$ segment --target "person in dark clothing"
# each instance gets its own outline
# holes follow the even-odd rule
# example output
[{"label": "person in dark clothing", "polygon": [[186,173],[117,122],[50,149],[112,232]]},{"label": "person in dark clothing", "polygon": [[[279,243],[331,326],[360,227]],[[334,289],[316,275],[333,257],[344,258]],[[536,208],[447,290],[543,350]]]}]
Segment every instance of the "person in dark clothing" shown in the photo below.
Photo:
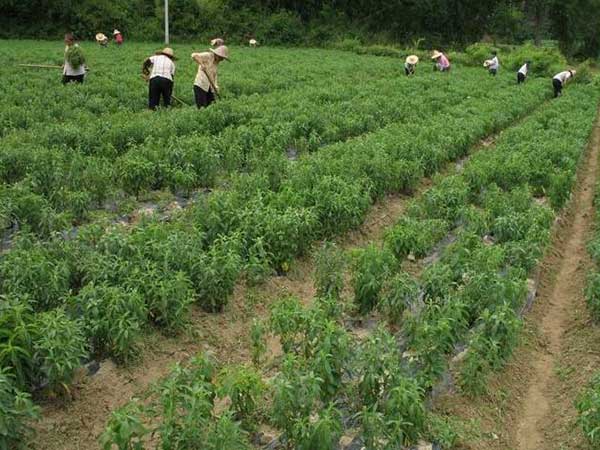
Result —
[{"label": "person in dark clothing", "polygon": [[529,71],[530,62],[528,60],[519,70],[517,74],[517,84],[521,84],[525,82],[527,76]]},{"label": "person in dark clothing", "polygon": [[571,78],[575,76],[576,72],[575,70],[567,70],[557,74],[553,77],[554,99],[562,95],[562,88]]}]

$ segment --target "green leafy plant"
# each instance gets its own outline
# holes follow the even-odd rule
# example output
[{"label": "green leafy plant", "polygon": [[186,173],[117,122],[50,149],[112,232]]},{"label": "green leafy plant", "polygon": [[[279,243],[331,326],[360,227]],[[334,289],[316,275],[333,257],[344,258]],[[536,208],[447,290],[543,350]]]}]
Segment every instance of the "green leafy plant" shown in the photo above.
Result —
[{"label": "green leafy plant", "polygon": [[357,251],[354,256],[353,267],[353,284],[355,300],[361,313],[366,313],[373,309],[378,303],[381,289],[386,278],[389,275],[395,264],[395,257],[386,249],[382,250],[373,245],[370,245],[365,248]]},{"label": "green leafy plant", "polygon": [[581,428],[591,447],[590,448],[596,449],[600,448],[600,375],[596,374],[587,387],[579,396],[575,405],[578,412],[578,416],[577,423]]},{"label": "green leafy plant", "polygon": [[226,396],[231,400],[231,406],[235,418],[242,421],[246,429],[251,429],[255,427],[255,421],[265,386],[260,373],[250,367],[244,366],[226,368],[219,378],[218,387],[218,393],[221,397]]},{"label": "green leafy plant", "polygon": [[39,418],[39,408],[32,403],[29,394],[20,391],[14,384],[13,376],[9,373],[7,368],[1,368],[0,374],[0,448],[6,449],[17,448],[26,448],[27,438],[32,431],[30,426],[30,422]]},{"label": "green leafy plant", "polygon": [[339,298],[344,285],[343,273],[346,262],[343,254],[334,243],[325,243],[317,254],[315,261],[315,265],[314,282],[318,297],[326,297]]}]

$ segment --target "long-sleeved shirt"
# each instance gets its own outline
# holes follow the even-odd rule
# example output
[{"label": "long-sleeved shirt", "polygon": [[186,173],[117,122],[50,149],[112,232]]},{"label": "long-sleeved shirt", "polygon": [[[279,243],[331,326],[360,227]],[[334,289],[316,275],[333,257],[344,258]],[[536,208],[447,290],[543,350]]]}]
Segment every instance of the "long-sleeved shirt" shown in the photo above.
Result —
[{"label": "long-sleeved shirt", "polygon": [[176,68],[174,62],[168,56],[162,55],[155,55],[149,58],[152,63],[152,69],[149,78],[151,79],[159,76],[168,79],[172,81],[175,73]]},{"label": "long-sleeved shirt", "polygon": [[215,55],[211,52],[205,52],[201,53],[192,53],[191,58],[199,65],[196,77],[194,83],[194,85],[199,87],[206,92],[212,91],[211,82],[218,91],[219,87],[218,83],[217,64],[215,60]]},{"label": "long-sleeved shirt", "polygon": [[564,71],[555,75],[553,78],[554,79],[561,81],[563,84],[567,82],[572,76],[572,75],[570,71]]},{"label": "long-sleeved shirt", "polygon": [[[66,56],[70,46],[66,46],[65,51],[65,56],[63,70],[63,75],[70,76],[76,76],[85,75],[86,71],[85,66],[85,64],[81,64],[80,66],[75,69],[69,62]],[[73,44],[76,46],[79,44]]]},{"label": "long-sleeved shirt", "polygon": [[528,72],[528,66],[529,65],[525,64],[518,70],[518,73],[520,73],[526,76],[527,76]]},{"label": "long-sleeved shirt", "polygon": [[494,56],[490,61],[489,69],[492,70],[498,70],[500,66],[499,60],[497,56]]},{"label": "long-sleeved shirt", "polygon": [[447,57],[443,54],[442,54],[437,61],[437,65],[440,70],[449,68],[450,67],[450,63]]}]

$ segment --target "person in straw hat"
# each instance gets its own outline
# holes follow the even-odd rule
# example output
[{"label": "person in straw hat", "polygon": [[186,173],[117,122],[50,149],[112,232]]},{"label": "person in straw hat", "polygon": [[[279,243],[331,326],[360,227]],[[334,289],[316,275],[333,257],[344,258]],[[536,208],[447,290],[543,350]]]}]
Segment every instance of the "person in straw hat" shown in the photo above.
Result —
[{"label": "person in straw hat", "polygon": [[198,69],[194,84],[194,91],[195,101],[198,108],[202,108],[208,106],[215,100],[215,95],[219,94],[218,75],[217,71],[219,63],[225,60],[229,60],[229,50],[224,44],[214,49],[212,47],[208,52],[196,53],[192,53],[191,57],[198,65]]},{"label": "person in straw hat", "polygon": [[488,70],[490,75],[495,76],[497,75],[498,70],[500,66],[500,63],[496,51],[492,51],[492,57],[490,60],[486,61],[487,65],[486,66]]},{"label": "person in straw hat", "polygon": [[95,36],[95,38],[98,44],[104,48],[106,48],[108,44],[108,37],[102,33],[97,33]]},{"label": "person in straw hat", "polygon": [[115,42],[118,46],[122,45],[122,44],[124,40],[121,32],[117,29],[116,28],[113,32],[113,36],[115,40]]},{"label": "person in straw hat", "polygon": [[419,61],[419,58],[415,55],[409,55],[406,59],[404,64],[405,72],[406,76],[414,75],[415,73],[416,66]]},{"label": "person in straw hat", "polygon": [[161,95],[165,107],[169,107],[171,103],[171,99],[174,81],[174,77],[176,68],[175,63],[176,58],[172,49],[167,47],[148,58],[144,62],[142,70],[144,78],[149,79],[149,109],[154,110],[159,106]]},{"label": "person in straw hat", "polygon": [[451,66],[449,61],[446,55],[438,50],[434,50],[433,54],[431,58],[436,61],[435,65],[434,66],[434,71],[438,70],[442,72],[446,72],[450,71]]},{"label": "person in straw hat", "polygon": [[558,73],[553,78],[554,98],[558,97],[562,95],[562,90],[565,84],[576,75],[576,70],[568,70]]}]

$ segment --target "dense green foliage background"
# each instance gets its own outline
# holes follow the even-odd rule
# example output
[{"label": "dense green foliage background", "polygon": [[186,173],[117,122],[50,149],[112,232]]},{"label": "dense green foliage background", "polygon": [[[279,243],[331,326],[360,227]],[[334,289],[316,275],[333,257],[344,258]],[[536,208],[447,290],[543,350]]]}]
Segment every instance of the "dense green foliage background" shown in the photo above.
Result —
[{"label": "dense green foliage background", "polygon": [[[179,39],[205,38],[222,35],[235,42],[253,36],[268,44],[318,44],[348,38],[358,38],[366,41],[412,43],[422,38],[420,44],[425,47],[463,45],[488,37],[510,43],[532,40],[556,39],[567,54],[575,56],[597,57],[600,52],[600,40],[595,32],[600,26],[600,0],[575,0],[564,2],[556,0],[403,0],[392,2],[380,0],[170,0],[172,34]],[[131,0],[124,2],[105,0],[0,0],[0,37],[31,37],[54,38],[71,29],[82,38],[91,38],[97,31],[109,32],[117,26],[129,38],[156,40],[162,37],[163,0]]]}]

